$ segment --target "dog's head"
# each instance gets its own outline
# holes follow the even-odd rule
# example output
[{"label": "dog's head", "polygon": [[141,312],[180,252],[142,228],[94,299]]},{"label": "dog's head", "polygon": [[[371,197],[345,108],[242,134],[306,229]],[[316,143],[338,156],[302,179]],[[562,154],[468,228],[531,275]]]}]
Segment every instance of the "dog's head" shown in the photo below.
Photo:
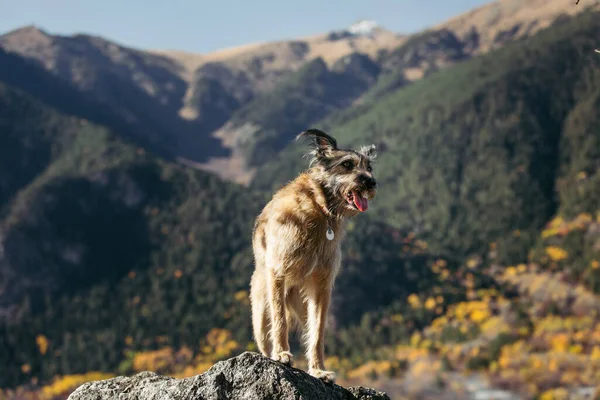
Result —
[{"label": "dog's head", "polygon": [[310,174],[324,186],[331,198],[332,206],[337,208],[331,211],[346,215],[353,215],[367,210],[369,202],[376,196],[377,183],[373,175],[373,165],[376,154],[376,149],[374,145],[364,146],[358,150],[342,149],[338,148],[336,140],[321,130],[315,129],[309,129],[299,134],[296,139],[309,138],[313,149],[309,154],[312,155]]}]

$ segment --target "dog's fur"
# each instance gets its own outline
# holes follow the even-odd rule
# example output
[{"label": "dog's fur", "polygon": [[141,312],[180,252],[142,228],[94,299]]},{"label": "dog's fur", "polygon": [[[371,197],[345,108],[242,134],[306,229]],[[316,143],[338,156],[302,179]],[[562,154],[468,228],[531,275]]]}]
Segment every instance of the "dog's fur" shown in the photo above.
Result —
[{"label": "dog's fur", "polygon": [[[338,149],[336,140],[320,130],[310,129],[299,134],[297,138],[309,138],[313,145],[311,167],[276,193],[257,218],[253,229],[253,245],[255,268],[251,281],[250,292],[254,338],[261,354],[291,366],[292,360],[288,338],[288,330],[299,324],[305,335],[308,372],[313,376],[331,382],[335,381],[335,373],[324,369],[324,333],[333,285],[341,263],[341,242],[344,236],[344,219],[359,214],[359,206],[365,211],[365,198],[371,200],[376,194],[376,183],[372,173],[372,163],[376,155],[374,145],[362,147],[359,151]],[[328,226],[332,227],[335,237],[330,241],[325,237]],[[353,193],[363,197],[355,203]]]}]

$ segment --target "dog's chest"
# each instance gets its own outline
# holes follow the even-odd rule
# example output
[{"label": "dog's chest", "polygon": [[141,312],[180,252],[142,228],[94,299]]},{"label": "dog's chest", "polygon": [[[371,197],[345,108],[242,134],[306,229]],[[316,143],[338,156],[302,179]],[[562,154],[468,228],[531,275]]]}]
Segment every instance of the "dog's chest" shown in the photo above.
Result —
[{"label": "dog's chest", "polygon": [[305,261],[302,265],[303,269],[302,273],[305,277],[314,273],[325,273],[329,275],[331,271],[334,271],[339,263],[340,248],[339,243],[333,243],[331,242],[315,248],[313,252],[305,257]]},{"label": "dog's chest", "polygon": [[307,236],[307,242],[305,247],[309,260],[308,264],[314,267],[318,265],[327,266],[334,264],[339,256],[341,249],[341,241],[344,235],[343,227],[337,226],[332,226],[333,235],[329,236],[334,238],[329,239],[327,234],[328,227],[324,226],[321,226],[311,231]]}]

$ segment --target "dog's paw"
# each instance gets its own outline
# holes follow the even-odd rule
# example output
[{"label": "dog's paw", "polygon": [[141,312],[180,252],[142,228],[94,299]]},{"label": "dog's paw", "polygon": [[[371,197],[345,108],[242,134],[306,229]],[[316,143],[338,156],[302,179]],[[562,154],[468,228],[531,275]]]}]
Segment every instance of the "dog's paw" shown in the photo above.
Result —
[{"label": "dog's paw", "polygon": [[328,383],[334,383],[336,378],[336,374],[332,371],[329,371],[317,369],[311,369],[310,371],[309,369],[309,374],[316,378],[320,379],[325,382]]},{"label": "dog's paw", "polygon": [[293,356],[290,352],[286,351],[283,351],[278,353],[273,356],[273,360],[274,360],[290,367],[293,365]]}]

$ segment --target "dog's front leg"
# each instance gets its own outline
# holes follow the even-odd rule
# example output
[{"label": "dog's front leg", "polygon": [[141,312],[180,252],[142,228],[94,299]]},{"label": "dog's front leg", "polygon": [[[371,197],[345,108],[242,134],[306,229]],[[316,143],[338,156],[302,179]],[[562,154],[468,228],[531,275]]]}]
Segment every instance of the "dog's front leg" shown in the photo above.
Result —
[{"label": "dog's front leg", "polygon": [[285,312],[285,288],[284,279],[276,274],[273,269],[269,269],[267,274],[268,276],[268,290],[269,302],[271,309],[271,335],[273,347],[272,356],[274,360],[290,366],[292,365],[292,356],[290,349],[288,338],[288,330]]},{"label": "dog's front leg", "polygon": [[331,286],[326,282],[321,284],[315,284],[308,296],[308,330],[307,353],[309,372],[312,376],[328,382],[334,382],[336,377],[334,372],[325,370],[324,361],[324,346],[326,321],[331,297]]}]

